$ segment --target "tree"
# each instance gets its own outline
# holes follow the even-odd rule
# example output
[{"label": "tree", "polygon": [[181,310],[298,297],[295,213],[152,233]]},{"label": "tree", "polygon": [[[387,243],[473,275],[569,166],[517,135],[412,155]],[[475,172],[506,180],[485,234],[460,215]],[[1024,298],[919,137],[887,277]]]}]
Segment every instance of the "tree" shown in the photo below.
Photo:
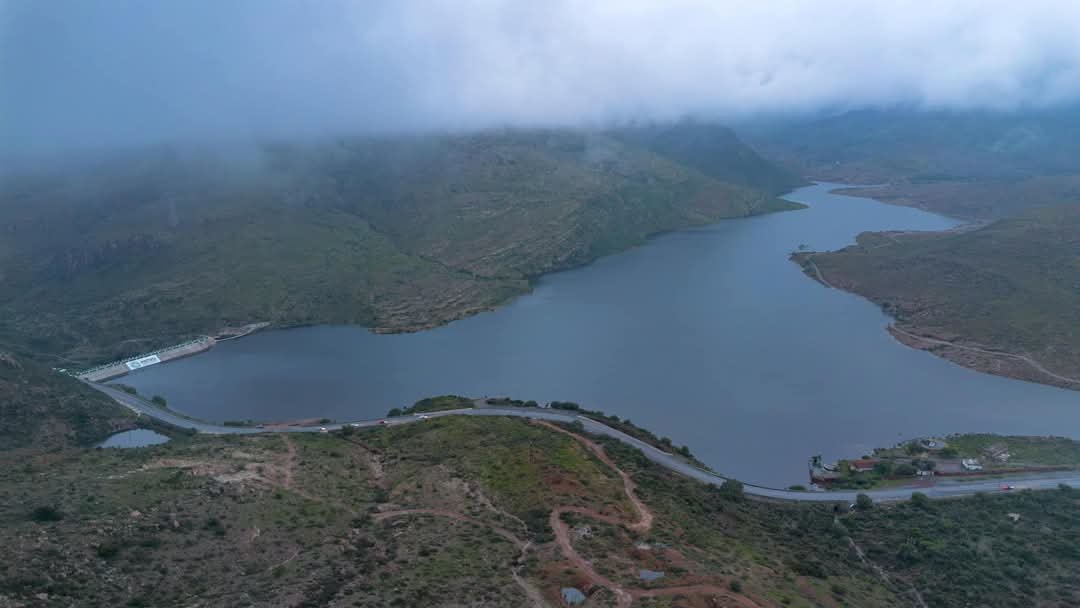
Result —
[{"label": "tree", "polygon": [[59,510],[52,506],[39,506],[32,511],[30,515],[31,519],[36,522],[54,522],[63,519],[63,515]]},{"label": "tree", "polygon": [[905,477],[913,476],[917,473],[917,469],[914,465],[907,463],[902,463],[897,465],[893,471],[894,474],[898,476]]},{"label": "tree", "polygon": [[889,477],[893,472],[893,467],[892,463],[885,461],[880,461],[874,464],[874,472],[883,477]]},{"label": "tree", "polygon": [[151,402],[160,407],[164,407],[168,404],[165,398],[159,395],[155,395],[151,398]]},{"label": "tree", "polygon": [[914,492],[911,497],[911,502],[914,507],[925,510],[929,510],[931,506],[930,500],[926,494],[919,492]]},{"label": "tree", "polygon": [[867,495],[863,493],[859,493],[856,497],[856,508],[863,511],[871,509],[873,506],[873,500]]},{"label": "tree", "polygon": [[387,414],[388,417],[393,417],[400,416],[404,415],[401,409],[396,407],[391,409],[390,409]]},{"label": "tree", "polygon": [[720,495],[725,498],[731,500],[741,500],[744,496],[744,484],[738,480],[732,479],[727,479],[722,484],[719,491]]}]

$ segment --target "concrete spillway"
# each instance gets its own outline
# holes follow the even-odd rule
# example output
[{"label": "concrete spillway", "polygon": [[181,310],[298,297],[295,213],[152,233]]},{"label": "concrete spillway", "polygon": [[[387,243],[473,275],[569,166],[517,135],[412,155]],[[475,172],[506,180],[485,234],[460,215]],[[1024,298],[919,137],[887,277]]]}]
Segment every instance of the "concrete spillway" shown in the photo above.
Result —
[{"label": "concrete spillway", "polygon": [[194,340],[135,357],[103,365],[75,374],[80,379],[92,382],[102,382],[125,375],[129,372],[175,359],[200,353],[210,349],[215,343],[214,338],[204,336]]}]

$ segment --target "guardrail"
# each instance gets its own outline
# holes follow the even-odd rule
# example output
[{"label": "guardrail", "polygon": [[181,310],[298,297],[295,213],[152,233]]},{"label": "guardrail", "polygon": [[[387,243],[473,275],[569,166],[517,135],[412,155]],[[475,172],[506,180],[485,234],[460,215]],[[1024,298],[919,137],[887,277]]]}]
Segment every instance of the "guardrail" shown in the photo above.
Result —
[{"label": "guardrail", "polygon": [[72,376],[80,377],[87,376],[112,367],[123,366],[130,362],[157,355],[161,355],[190,346],[209,342],[212,343],[214,339],[209,336],[202,336],[197,338],[178,344],[163,348],[150,352],[100,365],[86,370],[74,372],[69,372]]}]

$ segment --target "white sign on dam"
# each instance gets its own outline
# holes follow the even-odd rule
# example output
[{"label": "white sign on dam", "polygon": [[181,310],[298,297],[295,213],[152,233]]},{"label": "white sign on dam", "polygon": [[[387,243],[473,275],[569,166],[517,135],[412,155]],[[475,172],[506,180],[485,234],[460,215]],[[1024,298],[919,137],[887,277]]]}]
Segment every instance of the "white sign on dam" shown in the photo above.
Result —
[{"label": "white sign on dam", "polygon": [[126,362],[128,369],[133,371],[145,367],[146,367],[160,363],[162,362],[157,354]]}]

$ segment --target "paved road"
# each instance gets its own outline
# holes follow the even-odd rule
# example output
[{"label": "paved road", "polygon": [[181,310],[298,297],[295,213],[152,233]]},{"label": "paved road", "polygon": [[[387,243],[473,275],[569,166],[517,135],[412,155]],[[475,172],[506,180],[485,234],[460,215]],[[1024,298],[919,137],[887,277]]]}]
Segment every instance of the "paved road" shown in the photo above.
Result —
[{"label": "paved road", "polygon": [[[722,484],[727,478],[712,472],[700,469],[678,456],[666,452],[600,422],[564,411],[534,408],[484,407],[427,413],[428,418],[456,415],[481,416],[514,416],[564,422],[580,421],[586,430],[594,434],[608,436],[639,449],[648,459],[669,469],[702,482],[717,485]],[[1023,476],[1010,476],[1008,481],[996,480],[961,481],[955,480],[938,480],[936,485],[923,488],[894,488],[862,491],[876,501],[897,501],[909,499],[914,492],[921,492],[932,498],[968,496],[978,493],[1008,492],[1001,487],[1006,483],[1016,489],[1054,489],[1063,483],[1080,488],[1080,471],[1064,471]],[[246,434],[268,432],[320,432],[323,428],[334,430],[342,428],[345,424],[329,424],[324,426],[289,426],[270,429],[216,425],[187,419],[162,409],[140,398],[107,385],[87,383],[91,386],[138,413],[181,428],[192,428],[199,432],[211,434]],[[805,492],[780,489],[744,484],[745,493],[756,497],[799,502],[854,502],[858,491]],[[383,424],[392,425],[413,423],[422,420],[416,416],[402,416],[345,423],[357,427],[371,427]]]}]

